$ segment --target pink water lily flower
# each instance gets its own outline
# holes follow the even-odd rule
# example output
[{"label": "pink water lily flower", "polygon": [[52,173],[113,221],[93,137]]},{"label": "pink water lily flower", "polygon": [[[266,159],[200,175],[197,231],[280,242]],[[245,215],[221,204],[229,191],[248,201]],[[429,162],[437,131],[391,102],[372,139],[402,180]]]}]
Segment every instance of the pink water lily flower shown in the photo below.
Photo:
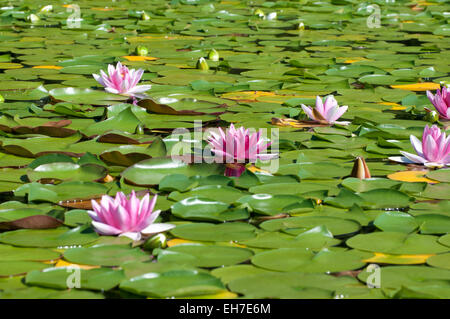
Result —
[{"label": "pink water lily flower", "polygon": [[151,200],[148,193],[141,200],[137,198],[136,193],[132,191],[129,200],[123,192],[118,192],[114,199],[107,195],[102,196],[101,200],[99,205],[95,200],[92,200],[93,211],[87,211],[92,219],[92,224],[97,233],[104,235],[114,235],[125,236],[138,241],[142,236],[142,234],[147,235],[163,232],[171,229],[175,227],[173,224],[153,223],[160,214],[160,210],[152,212],[156,204],[157,194]]},{"label": "pink water lily flower", "polygon": [[216,162],[221,163],[226,163],[225,176],[240,176],[245,170],[245,163],[254,163],[257,159],[265,161],[275,158],[279,155],[265,152],[272,142],[266,143],[264,138],[262,138],[262,130],[252,134],[250,134],[249,129],[244,129],[244,127],[236,129],[232,123],[225,133],[221,128],[218,129],[219,133],[211,132],[211,134],[208,138],[208,142],[216,157]]},{"label": "pink water lily flower", "polygon": [[424,130],[423,136],[421,141],[415,136],[411,135],[410,138],[412,145],[415,150],[417,155],[402,151],[399,152],[404,156],[404,158],[400,158],[395,157],[389,158],[395,161],[406,163],[413,163],[422,164],[428,167],[437,167],[450,166],[450,136],[446,136],[445,132],[441,132],[438,126],[434,125],[430,128],[427,125]]},{"label": "pink water lily flower", "polygon": [[437,89],[436,94],[437,95],[433,95],[430,91],[427,91],[427,95],[429,99],[436,109],[442,119],[450,120],[450,88],[444,87],[442,87],[442,90]]},{"label": "pink water lily flower", "polygon": [[337,102],[333,95],[329,95],[325,100],[324,104],[320,96],[316,96],[316,104],[315,108],[312,108],[303,104],[301,106],[303,110],[310,119],[317,122],[329,124],[335,124],[348,125],[350,122],[340,122],[336,121],[348,110],[348,106],[339,107]]},{"label": "pink water lily flower", "polygon": [[143,98],[147,95],[141,93],[151,89],[151,85],[137,85],[141,78],[144,72],[143,68],[137,70],[133,69],[129,70],[127,67],[118,62],[116,68],[112,65],[108,65],[108,75],[102,70],[100,70],[100,75],[96,74],[92,74],[96,81],[100,83],[103,87],[104,85],[106,91],[111,93],[118,94],[135,97]]}]

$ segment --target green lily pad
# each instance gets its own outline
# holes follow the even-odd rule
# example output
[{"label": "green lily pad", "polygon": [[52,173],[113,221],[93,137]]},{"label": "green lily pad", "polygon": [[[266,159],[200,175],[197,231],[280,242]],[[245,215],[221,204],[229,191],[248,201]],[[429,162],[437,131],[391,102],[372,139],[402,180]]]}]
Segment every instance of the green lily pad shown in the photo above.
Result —
[{"label": "green lily pad", "polygon": [[304,248],[282,248],[256,254],[252,259],[252,263],[256,266],[275,271],[296,271],[309,273],[310,272],[320,273],[335,272],[358,269],[364,266],[365,264],[360,256],[351,251],[332,251],[325,249],[316,253]]},{"label": "green lily pad", "polygon": [[0,242],[11,245],[23,247],[48,247],[52,248],[61,247],[66,247],[76,245],[83,245],[95,241],[99,237],[95,231],[85,226],[82,226],[71,229],[64,227],[54,229],[34,230],[24,229],[6,232],[0,234]]},{"label": "green lily pad", "polygon": [[440,170],[435,170],[430,172],[426,174],[426,176],[434,180],[436,180],[442,182],[450,182],[450,169],[438,169]]},{"label": "green lily pad", "polygon": [[258,234],[256,238],[242,241],[240,243],[250,247],[263,248],[307,248],[319,250],[325,247],[333,246],[339,244],[341,240],[334,239],[331,233],[323,226],[317,226],[317,227],[304,231],[296,236],[292,236],[276,232],[265,232]]},{"label": "green lily pad", "polygon": [[184,174],[188,176],[193,176],[197,175],[204,176],[223,173],[224,168],[219,165],[209,164],[187,164],[181,161],[176,163],[169,158],[153,158],[138,163],[130,167],[123,172],[122,175],[126,180],[138,185],[157,185],[165,177],[172,174]]},{"label": "green lily pad", "polygon": [[[450,277],[450,270],[442,269],[424,266],[386,266],[379,269],[380,286],[384,293],[392,297],[403,288],[405,288],[420,292],[423,294],[428,295],[426,298],[447,298],[449,292],[447,282]],[[359,279],[364,282],[370,282],[371,278],[368,277],[374,274],[373,270],[369,271],[366,269],[357,275]],[[443,291],[435,290],[437,288],[444,288],[444,291]],[[431,297],[427,292],[431,291]],[[425,297],[424,295],[420,297]]]},{"label": "green lily pad", "polygon": [[230,281],[229,286],[231,290],[243,294],[248,298],[280,298],[295,299],[316,298],[325,299],[334,297],[333,291],[339,288],[355,285],[357,283],[355,279],[348,277],[335,277],[323,274],[291,272],[279,273],[271,272],[273,273],[251,274],[253,275],[239,277]]},{"label": "green lily pad", "polygon": [[384,212],[377,217],[374,221],[374,225],[380,229],[384,231],[410,233],[417,229],[419,225],[415,218],[407,213],[399,212]]},{"label": "green lily pad", "polygon": [[444,252],[448,250],[448,248],[438,243],[438,237],[430,235],[409,234],[411,235],[398,232],[376,232],[368,234],[359,234],[347,240],[346,244],[351,247],[357,249],[374,252],[378,252],[392,254],[428,254]]},{"label": "green lily pad", "polygon": [[73,248],[64,252],[64,259],[74,263],[91,265],[112,266],[117,266],[127,261],[136,260],[144,261],[150,259],[150,256],[145,253],[138,248],[131,249],[130,247],[123,245],[99,245],[87,248]]},{"label": "green lily pad", "polygon": [[157,251],[158,261],[162,263],[169,262],[175,262],[179,264],[186,264],[201,267],[213,267],[234,265],[248,260],[253,254],[251,250],[242,248],[211,245],[193,244],[181,244],[166,249]]},{"label": "green lily pad", "polygon": [[105,177],[107,172],[106,168],[95,164],[89,164],[81,165],[68,162],[63,162],[59,163],[52,163],[40,165],[32,171],[27,174],[29,179],[32,181],[37,181],[43,179],[54,179],[64,181],[74,180],[87,181],[94,181],[99,180]]},{"label": "green lily pad", "polygon": [[128,97],[113,94],[102,91],[87,89],[74,88],[68,87],[70,88],[60,88],[54,89],[49,92],[50,95],[57,100],[68,102],[84,104],[105,105],[109,105],[117,103],[128,99]]},{"label": "green lily pad", "polygon": [[352,220],[333,217],[319,216],[299,216],[297,217],[293,217],[274,220],[266,221],[261,224],[260,227],[266,230],[270,231],[283,230],[296,231],[300,233],[308,229],[323,225],[335,236],[353,233],[359,231],[360,227],[359,223]]},{"label": "green lily pad", "polygon": [[184,219],[204,221],[228,221],[247,218],[249,215],[245,209],[238,209],[230,210],[229,204],[200,197],[196,196],[192,197],[189,197],[178,202],[172,206],[172,211],[173,215]]},{"label": "green lily pad", "polygon": [[60,256],[60,254],[56,252],[49,249],[27,248],[22,248],[5,245],[0,245],[0,262],[11,261],[48,261],[58,259]]},{"label": "green lily pad", "polygon": [[276,215],[280,213],[285,212],[285,208],[290,206],[304,199],[298,196],[288,195],[281,195],[259,194],[253,195],[248,195],[241,198],[236,203],[241,203],[250,206],[251,210],[257,213],[265,215]]},{"label": "green lily pad", "polygon": [[427,264],[434,267],[447,269],[450,270],[450,253],[445,253],[443,254],[439,254],[431,257],[427,259]]},{"label": "green lily pad", "polygon": [[[60,289],[74,288],[105,291],[113,288],[126,278],[122,270],[114,270],[105,268],[91,269],[89,270],[66,267],[59,267],[57,268],[47,268],[41,271],[32,271],[27,274],[25,281],[27,285],[36,286],[47,288]],[[76,271],[79,271],[80,280],[78,288],[76,285],[73,287],[68,287],[68,284],[77,284],[76,281],[72,283],[70,276],[75,274]]]}]

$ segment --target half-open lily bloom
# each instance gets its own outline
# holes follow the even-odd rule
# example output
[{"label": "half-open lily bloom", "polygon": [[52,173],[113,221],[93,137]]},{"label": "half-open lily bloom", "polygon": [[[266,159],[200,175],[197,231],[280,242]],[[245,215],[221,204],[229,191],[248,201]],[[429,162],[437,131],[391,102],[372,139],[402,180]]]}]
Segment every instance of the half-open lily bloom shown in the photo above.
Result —
[{"label": "half-open lily bloom", "polygon": [[430,91],[427,91],[427,95],[429,99],[436,109],[442,119],[450,120],[450,88],[448,88],[444,86],[441,90],[437,89],[436,94],[437,95],[433,95]]},{"label": "half-open lily bloom", "polygon": [[148,235],[155,234],[169,230],[175,227],[175,225],[163,223],[153,223],[159,215],[161,210],[153,211],[156,202],[157,194],[151,200],[148,193],[140,200],[133,190],[129,199],[123,192],[118,192],[114,199],[107,195],[102,196],[101,200],[99,205],[95,200],[92,200],[93,211],[87,211],[92,219],[92,224],[97,233],[104,235],[114,235],[125,236],[138,241],[143,235]]},{"label": "half-open lily bloom", "polygon": [[265,152],[272,142],[266,143],[264,138],[262,136],[262,130],[252,134],[250,134],[249,130],[242,127],[236,129],[232,123],[225,133],[220,127],[219,129],[219,133],[211,132],[211,134],[208,138],[208,142],[216,157],[216,162],[221,163],[226,163],[225,176],[235,176],[239,177],[245,170],[245,163],[254,163],[258,159],[265,161],[275,158],[279,155]]},{"label": "half-open lily bloom", "polygon": [[111,93],[134,97],[144,98],[145,96],[144,92],[151,89],[151,85],[137,85],[141,78],[144,72],[143,68],[138,70],[132,69],[130,70],[125,66],[118,62],[115,68],[113,65],[108,65],[108,75],[102,70],[100,70],[100,75],[96,74],[92,74],[96,81],[100,83],[103,87],[104,85],[106,91]]},{"label": "half-open lily bloom", "polygon": [[403,158],[391,157],[392,160],[405,163],[413,163],[422,164],[428,167],[437,167],[450,166],[450,136],[446,136],[445,132],[441,132],[438,126],[434,125],[431,128],[427,125],[424,130],[423,136],[421,141],[415,136],[411,135],[410,138],[412,145],[415,150],[417,155],[402,151],[399,152],[405,157]]},{"label": "half-open lily bloom", "polygon": [[329,95],[325,100],[324,104],[320,96],[316,96],[316,104],[315,108],[312,108],[303,104],[301,106],[303,110],[310,119],[317,122],[327,124],[335,124],[348,125],[350,122],[340,122],[336,121],[348,110],[348,106],[339,107],[337,102],[333,95]]}]

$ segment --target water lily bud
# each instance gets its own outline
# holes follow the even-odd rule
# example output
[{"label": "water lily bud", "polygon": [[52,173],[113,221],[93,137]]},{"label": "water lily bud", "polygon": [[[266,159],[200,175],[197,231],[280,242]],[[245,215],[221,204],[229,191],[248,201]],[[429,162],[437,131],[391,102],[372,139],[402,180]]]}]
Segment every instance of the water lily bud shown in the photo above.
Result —
[{"label": "water lily bud", "polygon": [[209,60],[214,61],[219,61],[219,53],[214,49],[213,49],[209,52],[208,56]]},{"label": "water lily bud", "polygon": [[140,56],[147,56],[149,52],[147,47],[143,46],[138,46],[136,49],[136,54]]},{"label": "water lily bud", "polygon": [[362,180],[363,179],[371,178],[371,175],[367,165],[363,157],[357,157],[355,160],[353,168],[350,176],[358,178]]},{"label": "water lily bud", "polygon": [[432,110],[434,111],[427,112],[426,115],[426,120],[429,122],[434,123],[438,121],[439,119],[439,115],[436,111]]},{"label": "water lily bud", "polygon": [[1,94],[0,96],[0,103],[3,103],[4,102],[4,98]]},{"label": "water lily bud", "polygon": [[302,30],[301,31],[305,30],[305,26],[303,22],[300,22],[298,26],[298,30]]},{"label": "water lily bud", "polygon": [[272,21],[272,20],[276,20],[277,16],[277,13],[276,12],[272,12],[267,15],[267,20]]},{"label": "water lily bud", "polygon": [[163,234],[162,233],[151,237],[146,241],[143,247],[144,249],[148,250],[152,250],[158,248],[166,248],[167,246],[167,237]]},{"label": "water lily bud", "polygon": [[257,9],[254,11],[254,15],[258,16],[258,17],[263,19],[265,18],[265,14],[264,13],[261,9]]},{"label": "water lily bud", "polygon": [[141,20],[149,20],[151,19],[149,15],[144,11],[141,16]]},{"label": "water lily bud", "polygon": [[144,126],[141,124],[139,124],[136,128],[136,134],[140,135],[144,134]]},{"label": "water lily bud", "polygon": [[31,22],[34,23],[40,20],[40,19],[37,15],[33,14],[30,14],[26,19]]},{"label": "water lily bud", "polygon": [[206,61],[202,56],[198,61],[196,67],[198,68],[196,69],[205,70],[209,70],[209,67]]},{"label": "water lily bud", "polygon": [[43,7],[40,9],[40,12],[44,13],[45,12],[49,12],[53,11],[53,7],[52,5],[48,5]]}]

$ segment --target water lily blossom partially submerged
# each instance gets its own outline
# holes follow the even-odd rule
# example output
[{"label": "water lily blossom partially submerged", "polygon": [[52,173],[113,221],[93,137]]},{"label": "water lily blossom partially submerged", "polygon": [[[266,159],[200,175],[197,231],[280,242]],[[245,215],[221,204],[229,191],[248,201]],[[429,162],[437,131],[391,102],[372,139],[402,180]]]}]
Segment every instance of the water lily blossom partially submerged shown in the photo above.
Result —
[{"label": "water lily blossom partially submerged", "polygon": [[132,69],[130,70],[125,66],[118,62],[115,68],[113,65],[108,65],[108,75],[102,70],[100,71],[100,75],[96,74],[92,74],[96,81],[100,83],[104,87],[107,92],[133,97],[143,98],[147,96],[142,93],[150,89],[151,89],[151,85],[137,85],[141,78],[144,72],[143,68],[138,70]]},{"label": "water lily blossom partially submerged", "polygon": [[427,94],[428,98],[434,106],[439,113],[440,118],[447,120],[450,120],[450,88],[448,88],[444,86],[441,90],[437,90],[435,95],[434,95],[429,91],[427,91]]},{"label": "water lily blossom partially submerged", "polygon": [[158,223],[153,223],[159,215],[161,210],[153,211],[156,203],[157,194],[151,200],[148,193],[142,199],[138,199],[134,191],[132,191],[129,200],[123,192],[118,192],[114,199],[107,195],[102,196],[100,204],[92,200],[93,211],[87,211],[92,219],[92,224],[96,232],[102,235],[114,235],[125,236],[138,241],[143,235],[148,235],[160,233],[176,227],[172,224]]},{"label": "water lily blossom partially submerged", "polygon": [[257,133],[250,134],[249,129],[244,129],[244,127],[236,129],[232,123],[226,133],[220,128],[218,134],[211,131],[208,141],[216,157],[216,161],[220,163],[226,163],[225,176],[234,176],[239,177],[245,170],[245,163],[254,163],[258,159],[265,161],[278,157],[278,154],[271,154],[265,152],[272,142],[266,143],[262,136],[262,132],[260,129]]},{"label": "water lily blossom partially submerged", "polygon": [[437,167],[450,166],[450,136],[446,136],[445,132],[441,132],[438,126],[434,125],[431,128],[427,125],[424,130],[423,136],[421,141],[415,136],[411,135],[410,138],[412,145],[415,150],[417,155],[402,151],[399,152],[405,157],[390,157],[389,159],[399,162],[406,163],[412,163],[421,164],[430,167]]},{"label": "water lily blossom partially submerged", "polygon": [[331,95],[326,98],[324,104],[320,96],[316,96],[316,104],[315,108],[312,108],[303,104],[301,106],[303,110],[310,119],[319,123],[334,124],[348,125],[350,122],[340,122],[336,121],[348,110],[348,106],[339,107],[335,97]]}]

